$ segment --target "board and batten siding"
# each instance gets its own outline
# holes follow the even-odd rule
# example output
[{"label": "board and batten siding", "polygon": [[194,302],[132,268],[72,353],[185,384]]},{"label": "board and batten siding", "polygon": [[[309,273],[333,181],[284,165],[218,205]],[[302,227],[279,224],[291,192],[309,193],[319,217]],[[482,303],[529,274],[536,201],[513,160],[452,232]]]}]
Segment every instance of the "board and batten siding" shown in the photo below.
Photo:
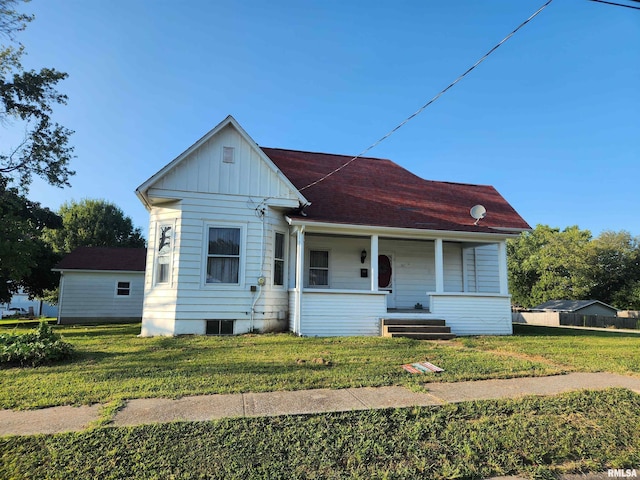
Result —
[{"label": "board and batten siding", "polygon": [[[140,321],[142,317],[144,282],[144,272],[101,272],[73,271],[67,270],[62,273],[61,299],[59,309],[59,320],[60,324],[89,323],[95,322],[104,323],[115,322]],[[130,294],[126,296],[117,296],[116,291],[118,282],[130,282]]]},{"label": "board and batten siding", "polygon": [[457,335],[512,335],[510,296],[495,294],[464,294],[444,293],[442,294],[431,294],[431,313],[445,320],[452,332]]},{"label": "board and batten siding", "polygon": [[[256,146],[249,143],[229,124],[192,153],[153,185],[154,189],[177,192],[206,193],[259,197],[263,198],[270,197],[276,198],[297,199],[296,195],[282,179],[278,173],[261,158]],[[223,159],[223,147],[233,147],[233,163],[226,163]],[[151,192],[149,196],[153,197],[155,193]]]}]

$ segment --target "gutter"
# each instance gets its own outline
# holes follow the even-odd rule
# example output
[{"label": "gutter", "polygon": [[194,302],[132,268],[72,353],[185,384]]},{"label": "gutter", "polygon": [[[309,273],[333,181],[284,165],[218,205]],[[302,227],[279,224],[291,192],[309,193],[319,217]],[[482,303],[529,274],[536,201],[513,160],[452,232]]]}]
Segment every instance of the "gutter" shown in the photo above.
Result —
[{"label": "gutter", "polygon": [[305,226],[309,233],[328,233],[321,230],[328,229],[335,230],[341,233],[356,232],[360,234],[369,235],[373,232],[379,232],[389,236],[395,236],[405,238],[411,238],[432,239],[439,238],[457,240],[473,237],[484,237],[488,239],[497,239],[501,240],[510,237],[514,237],[527,230],[486,232],[463,231],[449,230],[434,230],[366,225],[345,224],[300,220],[285,216],[285,219],[290,226]]}]

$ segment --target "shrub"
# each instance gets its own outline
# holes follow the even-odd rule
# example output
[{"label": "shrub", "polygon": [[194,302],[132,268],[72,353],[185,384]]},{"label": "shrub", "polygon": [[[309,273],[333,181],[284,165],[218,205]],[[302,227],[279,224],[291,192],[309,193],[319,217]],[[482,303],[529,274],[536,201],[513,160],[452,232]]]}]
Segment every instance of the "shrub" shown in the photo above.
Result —
[{"label": "shrub", "polygon": [[73,353],[73,346],[63,341],[60,335],[54,332],[52,328],[46,321],[42,321],[36,330],[23,334],[0,334],[0,366],[37,366],[67,359],[71,357]]}]

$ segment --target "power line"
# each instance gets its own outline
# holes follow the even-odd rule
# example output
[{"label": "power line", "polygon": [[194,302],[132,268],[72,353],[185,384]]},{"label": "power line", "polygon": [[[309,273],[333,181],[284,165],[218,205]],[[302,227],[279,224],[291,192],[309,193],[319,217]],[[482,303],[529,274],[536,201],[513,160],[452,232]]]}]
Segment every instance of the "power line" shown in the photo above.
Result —
[{"label": "power line", "polygon": [[[640,10],[640,7],[612,2],[603,0],[589,0],[589,1],[606,4],[616,6],[624,7],[632,9]],[[640,0],[630,0],[636,2],[640,3]]]},{"label": "power line", "polygon": [[553,0],[548,1],[510,33],[484,55],[462,74],[425,104],[386,134],[364,150],[339,167],[315,181],[299,189],[300,192],[325,180],[336,173],[340,171],[375,147],[381,143],[406,124],[418,115],[438,99],[484,61],[488,57],[517,32],[546,8]]}]

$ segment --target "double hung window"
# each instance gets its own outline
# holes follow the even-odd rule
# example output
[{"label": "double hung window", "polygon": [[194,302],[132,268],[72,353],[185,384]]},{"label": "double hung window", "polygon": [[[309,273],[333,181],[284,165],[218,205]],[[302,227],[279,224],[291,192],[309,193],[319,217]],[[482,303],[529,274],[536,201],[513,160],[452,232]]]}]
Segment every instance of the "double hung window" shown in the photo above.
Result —
[{"label": "double hung window", "polygon": [[157,237],[156,267],[155,278],[155,284],[164,284],[169,283],[170,275],[171,254],[173,246],[173,225],[169,224],[160,224],[158,228]]},{"label": "double hung window", "polygon": [[329,286],[329,251],[312,250],[310,251],[309,270],[309,286]]},{"label": "double hung window", "polygon": [[208,233],[206,280],[206,284],[238,284],[239,280],[241,249],[240,243],[241,233],[241,228],[223,227],[209,227]]},{"label": "double hung window", "polygon": [[284,257],[285,253],[285,238],[284,234],[280,233],[275,233],[274,256],[274,266],[273,281],[274,285],[279,286],[284,285],[284,273],[285,261]]}]

